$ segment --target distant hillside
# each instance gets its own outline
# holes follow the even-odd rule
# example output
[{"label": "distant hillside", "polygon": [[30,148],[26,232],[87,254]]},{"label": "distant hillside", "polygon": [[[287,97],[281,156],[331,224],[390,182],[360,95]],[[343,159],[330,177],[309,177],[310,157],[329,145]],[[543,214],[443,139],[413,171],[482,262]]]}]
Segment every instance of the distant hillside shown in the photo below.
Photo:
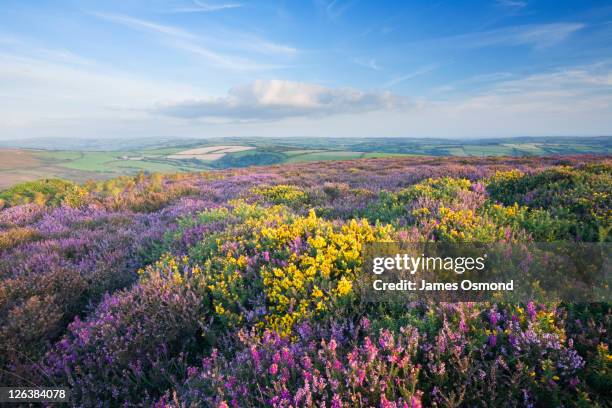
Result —
[{"label": "distant hillside", "polygon": [[508,156],[512,157],[587,154],[607,155],[612,153],[612,137],[523,137],[517,138],[463,140],[412,138],[250,138],[170,139],[99,140],[40,139],[0,142],[6,149],[0,149],[0,190],[16,183],[47,177],[58,177],[80,182],[90,179],[103,179],[124,175],[132,175],[142,171],[147,173],[158,172],[162,173],[191,172],[277,164],[385,157],[420,156],[438,156],[475,157]]}]

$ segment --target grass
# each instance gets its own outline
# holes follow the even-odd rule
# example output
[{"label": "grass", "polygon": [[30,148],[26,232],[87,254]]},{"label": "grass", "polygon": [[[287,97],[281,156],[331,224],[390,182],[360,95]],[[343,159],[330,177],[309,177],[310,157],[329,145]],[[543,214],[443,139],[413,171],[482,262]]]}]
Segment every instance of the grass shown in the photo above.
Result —
[{"label": "grass", "polygon": [[155,172],[163,172],[167,173],[172,172],[177,172],[188,166],[177,166],[169,164],[149,161],[116,161],[109,164],[108,168],[121,172],[125,170],[130,170],[134,172],[142,171]]},{"label": "grass", "polygon": [[340,160],[347,160],[360,158],[363,156],[363,152],[343,151],[317,151],[319,152],[308,153],[297,155],[290,157],[285,161],[288,163],[293,163],[313,161]]},{"label": "grass", "polygon": [[83,156],[83,152],[73,151],[37,151],[32,154],[44,160],[59,161],[73,161],[78,159]]},{"label": "grass", "polygon": [[409,157],[420,156],[416,154],[404,153],[391,153],[377,152],[371,153],[373,152],[367,152],[369,153],[364,153],[362,154],[362,158],[377,158],[398,157]]},{"label": "grass", "polygon": [[143,150],[142,153],[147,156],[160,156],[160,157],[173,154],[186,150],[186,148],[182,147],[171,147],[167,148],[163,148],[153,149]]},{"label": "grass", "polygon": [[497,156],[512,155],[514,149],[501,145],[495,145],[489,146],[485,145],[477,146],[467,145],[463,147],[463,151],[469,156]]},{"label": "grass", "polygon": [[325,152],[325,150],[307,150],[301,149],[303,150],[293,150],[285,151],[284,154],[290,157],[301,155],[309,154],[310,153]]},{"label": "grass", "polygon": [[116,158],[123,154],[116,152],[83,152],[83,156],[77,159],[62,164],[63,167],[79,170],[105,172],[111,167],[111,163],[118,160]]}]

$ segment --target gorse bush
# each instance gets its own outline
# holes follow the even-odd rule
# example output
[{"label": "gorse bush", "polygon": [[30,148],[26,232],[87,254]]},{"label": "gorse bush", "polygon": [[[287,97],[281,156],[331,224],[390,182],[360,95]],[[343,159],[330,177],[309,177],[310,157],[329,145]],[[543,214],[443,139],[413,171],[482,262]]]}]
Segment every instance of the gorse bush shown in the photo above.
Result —
[{"label": "gorse bush", "polygon": [[306,193],[298,187],[289,185],[274,185],[276,186],[258,187],[253,189],[252,192],[256,194],[260,194],[264,199],[274,204],[284,204],[290,206],[298,206],[305,203],[307,199]]},{"label": "gorse bush", "polygon": [[609,166],[597,165],[588,165],[579,168],[565,167],[556,167],[531,175],[525,175],[516,171],[496,174],[491,180],[488,187],[492,198],[506,204],[517,203],[534,208],[546,209],[552,217],[561,219],[570,223],[568,233],[587,241],[605,241],[609,239],[612,199],[609,188],[612,183],[612,173]]},{"label": "gorse bush", "polygon": [[29,183],[0,193],[6,207],[0,214],[0,384],[16,386],[69,385],[73,406],[242,407],[269,406],[284,407],[340,407],[605,406],[610,402],[612,313],[609,304],[527,304],[395,302],[373,304],[361,298],[355,280],[361,268],[364,245],[373,242],[497,242],[610,241],[610,164],[606,159],[581,156],[559,167],[556,159],[389,159],[322,163],[177,175],[141,175],[79,185],[67,182]]},{"label": "gorse bush", "polygon": [[45,180],[22,183],[0,193],[0,202],[5,206],[12,206],[22,204],[34,203],[40,205],[48,204],[54,206],[58,205],[66,198],[69,203],[78,202],[77,196],[88,193],[77,185],[68,181],[57,179],[45,179]]}]

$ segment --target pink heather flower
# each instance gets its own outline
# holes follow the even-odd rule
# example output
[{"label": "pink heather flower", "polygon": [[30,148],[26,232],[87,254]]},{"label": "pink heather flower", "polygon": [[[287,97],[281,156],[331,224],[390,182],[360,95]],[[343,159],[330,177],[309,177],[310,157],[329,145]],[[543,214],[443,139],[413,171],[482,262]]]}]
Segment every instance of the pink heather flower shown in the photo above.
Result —
[{"label": "pink heather flower", "polygon": [[273,357],[272,361],[274,362],[272,363],[278,364],[281,360],[281,356],[279,352],[276,352]]},{"label": "pink heather flower", "polygon": [[376,358],[378,351],[376,347],[371,341],[369,337],[365,337],[365,345],[364,347],[367,353],[368,361],[368,362],[372,362]]},{"label": "pink heather flower", "polygon": [[337,344],[335,340],[335,339],[332,338],[329,343],[328,346],[329,350],[333,352],[334,351],[336,350]]},{"label": "pink heather flower", "polygon": [[393,408],[393,404],[389,401],[387,399],[384,394],[381,397],[380,404],[380,408]]},{"label": "pink heather flower", "polygon": [[276,363],[273,363],[269,368],[269,373],[272,375],[276,375],[278,372],[278,367]]},{"label": "pink heather flower", "polygon": [[326,383],[325,380],[321,377],[317,376],[313,376],[313,386],[320,391],[324,391],[322,390],[326,387]]},{"label": "pink heather flower", "polygon": [[368,330],[370,326],[370,322],[368,318],[367,320],[367,317],[363,317],[361,320],[361,324],[364,330]]},{"label": "pink heather flower", "polygon": [[488,339],[488,343],[490,347],[495,347],[497,342],[497,338],[496,335],[492,335],[494,334],[490,335]]},{"label": "pink heather flower", "polygon": [[229,408],[228,404],[224,401],[222,401],[218,406],[218,408]]},{"label": "pink heather flower", "polygon": [[302,359],[302,364],[305,369],[308,370],[312,368],[312,362],[309,356],[304,356]]},{"label": "pink heather flower", "polygon": [[341,371],[343,367],[342,366],[341,362],[337,359],[335,359],[333,366],[336,371]]},{"label": "pink heather flower", "polygon": [[258,351],[255,346],[251,346],[250,350],[251,352],[251,357],[255,364],[257,368],[259,368],[261,359]]},{"label": "pink heather flower", "polygon": [[379,345],[383,348],[389,350],[393,348],[394,344],[394,338],[392,334],[389,330],[383,330],[379,339]]},{"label": "pink heather flower", "polygon": [[356,367],[358,364],[358,359],[359,353],[357,349],[353,349],[348,355],[348,361],[350,366],[352,367]]},{"label": "pink heather flower", "polygon": [[334,394],[331,404],[331,407],[334,408],[340,408],[342,407],[342,403],[338,394]]},{"label": "pink heather flower", "polygon": [[422,408],[422,402],[420,396],[420,392],[418,392],[417,395],[413,395],[410,399],[410,408]]},{"label": "pink heather flower", "polygon": [[270,260],[270,255],[268,251],[264,251],[262,254],[264,259],[264,261],[269,262]]},{"label": "pink heather flower", "polygon": [[496,326],[498,322],[500,316],[498,312],[494,311],[490,311],[489,314],[489,319],[490,323],[492,326]]},{"label": "pink heather flower", "polygon": [[358,376],[359,386],[362,386],[365,380],[366,375],[366,371],[362,369],[361,368],[358,372]]},{"label": "pink heather flower", "polygon": [[198,374],[198,369],[195,367],[191,366],[187,368],[187,376],[189,377],[193,377]]},{"label": "pink heather flower", "polygon": [[446,337],[442,335],[439,335],[436,340],[437,340],[436,343],[437,349],[440,354],[445,353],[446,349],[447,343]]},{"label": "pink heather flower", "polygon": [[527,306],[527,310],[529,315],[532,320],[535,318],[536,314],[536,307],[533,301],[530,301]]},{"label": "pink heather flower", "polygon": [[505,229],[505,231],[504,238],[506,242],[510,242],[511,240],[512,235],[512,231],[509,227]]}]

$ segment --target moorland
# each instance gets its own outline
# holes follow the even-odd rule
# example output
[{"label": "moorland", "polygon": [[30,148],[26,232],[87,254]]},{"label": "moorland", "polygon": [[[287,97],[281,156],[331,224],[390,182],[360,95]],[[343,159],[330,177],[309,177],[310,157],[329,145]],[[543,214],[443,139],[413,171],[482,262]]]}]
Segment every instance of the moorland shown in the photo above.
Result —
[{"label": "moorland", "polygon": [[612,166],[609,155],[574,155],[547,157],[400,157],[288,164],[172,174],[146,173],[84,183],[52,179],[17,184],[0,195],[0,384],[15,386],[69,386],[72,406],[222,407],[291,406],[463,407],[482,406],[607,406],[612,399],[611,307],[609,303],[576,304],[564,302],[484,303],[366,302],[352,286],[362,263],[362,247],[371,242],[610,242]]}]

